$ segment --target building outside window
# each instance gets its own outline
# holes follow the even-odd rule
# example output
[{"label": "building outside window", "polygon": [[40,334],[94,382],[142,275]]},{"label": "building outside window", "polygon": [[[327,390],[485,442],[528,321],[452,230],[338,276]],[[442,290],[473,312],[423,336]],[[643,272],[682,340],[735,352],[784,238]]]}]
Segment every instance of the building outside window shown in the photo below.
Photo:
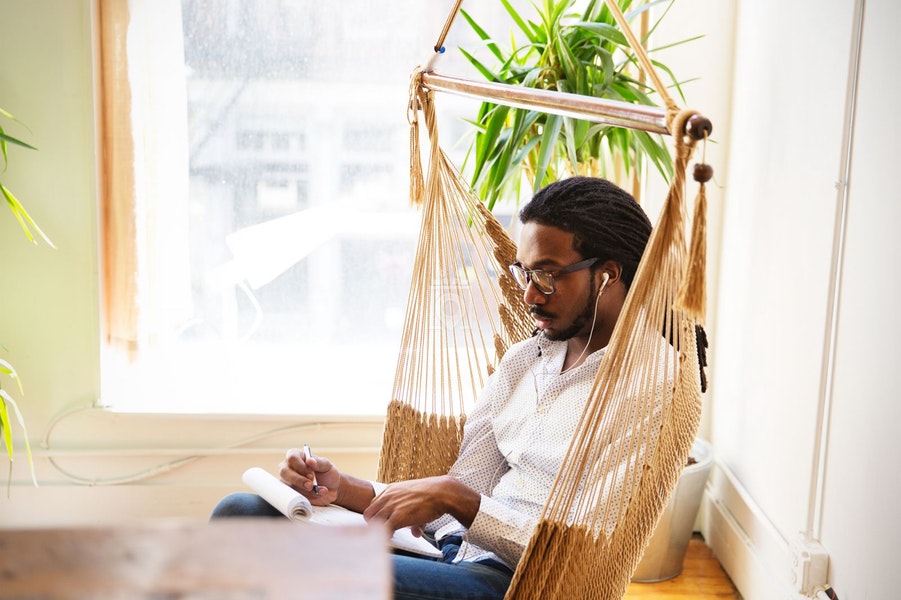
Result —
[{"label": "building outside window", "polygon": [[[136,91],[141,77],[155,69],[153,94],[166,94],[166,85],[184,96],[186,104],[164,122],[184,129],[187,182],[183,198],[175,184],[139,203],[139,232],[143,218],[147,231],[147,264],[167,265],[137,292],[143,341],[128,360],[105,360],[103,403],[123,411],[296,413],[313,414],[383,414],[390,399],[418,233],[420,211],[409,204],[409,128],[406,118],[409,76],[429,55],[453,2],[345,0],[336,3],[301,0],[168,0],[132,10],[130,28],[144,26],[145,71],[130,41],[129,76]],[[438,98],[442,145],[460,167],[467,144],[465,118],[473,118],[479,103],[446,95]],[[475,78],[456,48],[464,39],[471,49],[478,42],[460,17],[451,32],[441,71]],[[171,160],[172,145],[137,153],[138,161]],[[505,14],[499,3],[477,8],[503,27]],[[495,212],[510,220],[514,204]],[[180,167],[156,178],[176,178]],[[169,17],[160,16],[168,3]]]}]

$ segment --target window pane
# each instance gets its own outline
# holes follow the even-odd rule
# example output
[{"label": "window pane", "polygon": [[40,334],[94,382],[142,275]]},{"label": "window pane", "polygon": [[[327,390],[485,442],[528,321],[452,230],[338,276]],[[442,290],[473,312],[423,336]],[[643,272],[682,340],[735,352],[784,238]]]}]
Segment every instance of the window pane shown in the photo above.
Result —
[{"label": "window pane", "polygon": [[[412,68],[427,59],[453,2],[348,0],[329,2],[301,0],[181,0],[187,102],[190,185],[188,220],[191,316],[167,331],[159,332],[129,371],[105,379],[105,396],[117,409],[132,410],[354,414],[383,414],[391,393],[418,231],[419,212],[409,206],[409,128],[406,119],[407,89]],[[438,101],[442,145],[460,166],[465,144],[458,143],[478,103],[447,96]],[[444,72],[472,77],[458,51],[448,51],[441,64]],[[460,17],[446,43],[449,49],[473,37]],[[167,247],[166,215],[151,212],[161,233],[151,244]],[[501,6],[483,8],[504,24]],[[179,295],[183,290],[155,290],[153,296]]]}]

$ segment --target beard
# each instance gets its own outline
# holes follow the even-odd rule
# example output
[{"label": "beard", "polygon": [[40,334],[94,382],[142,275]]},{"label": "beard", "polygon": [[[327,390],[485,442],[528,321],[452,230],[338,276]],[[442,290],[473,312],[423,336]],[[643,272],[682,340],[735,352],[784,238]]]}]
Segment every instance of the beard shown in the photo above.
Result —
[{"label": "beard", "polygon": [[[565,341],[577,335],[589,324],[593,322],[596,305],[593,301],[595,295],[592,292],[588,297],[582,310],[573,320],[571,324],[566,328],[553,333],[543,330],[543,334],[546,339],[554,341]],[[537,307],[533,307],[531,312],[540,316],[543,314]]]}]

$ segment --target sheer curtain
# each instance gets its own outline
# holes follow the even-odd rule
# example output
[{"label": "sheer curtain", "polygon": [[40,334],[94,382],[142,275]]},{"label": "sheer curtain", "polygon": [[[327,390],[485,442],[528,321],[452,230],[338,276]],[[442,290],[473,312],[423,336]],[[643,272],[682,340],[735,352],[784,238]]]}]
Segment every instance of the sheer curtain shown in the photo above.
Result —
[{"label": "sheer curtain", "polygon": [[[188,175],[187,119],[180,4],[178,0],[106,0],[97,3],[99,50],[102,159],[101,188],[103,291],[107,346],[115,356],[133,361],[140,349],[190,315],[190,281],[186,257],[188,253],[187,214]],[[157,243],[163,236],[165,244]]]}]

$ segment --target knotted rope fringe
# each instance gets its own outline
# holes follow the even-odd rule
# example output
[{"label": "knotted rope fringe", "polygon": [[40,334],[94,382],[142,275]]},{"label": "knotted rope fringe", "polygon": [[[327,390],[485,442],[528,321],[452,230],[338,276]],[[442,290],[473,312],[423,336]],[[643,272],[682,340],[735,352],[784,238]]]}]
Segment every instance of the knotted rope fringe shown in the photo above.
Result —
[{"label": "knotted rope fringe", "polygon": [[425,187],[422,168],[420,142],[419,113],[421,106],[420,100],[425,93],[422,86],[422,70],[418,66],[412,74],[410,82],[407,118],[410,125],[410,134],[409,138],[410,148],[410,202],[417,207],[422,205]]}]

